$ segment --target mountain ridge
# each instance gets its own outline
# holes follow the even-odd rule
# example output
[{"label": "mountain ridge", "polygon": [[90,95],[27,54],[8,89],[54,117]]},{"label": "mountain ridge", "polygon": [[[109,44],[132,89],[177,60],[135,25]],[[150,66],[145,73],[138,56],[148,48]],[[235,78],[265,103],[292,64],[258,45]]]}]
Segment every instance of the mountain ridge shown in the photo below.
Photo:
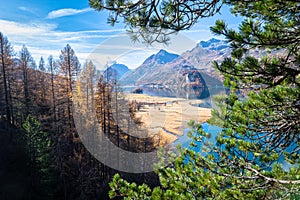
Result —
[{"label": "mountain ridge", "polygon": [[112,79],[120,80],[125,74],[130,72],[131,71],[126,65],[119,63],[113,63],[113,64],[108,67],[108,68],[103,71],[103,72],[104,77],[109,77],[109,79],[110,79],[114,78]]},{"label": "mountain ridge", "polygon": [[124,75],[120,80],[121,84],[124,85],[136,85],[137,82],[144,77],[154,73],[162,66],[167,64],[171,62],[179,57],[179,55],[170,53],[165,50],[161,49],[158,53],[154,54],[153,54],[146,59],[145,60],[139,67],[133,70],[129,73]]},{"label": "mountain ridge", "polygon": [[[230,55],[230,49],[228,44],[223,40],[213,38],[207,41],[201,41],[192,49],[184,52],[180,55],[170,53],[165,50],[161,49],[157,53],[150,56],[143,62],[140,66],[128,73],[120,79],[122,85],[134,85],[138,86],[148,84],[175,85],[184,85],[184,78],[185,74],[194,73],[195,70],[198,70],[201,76],[205,77],[205,84],[212,85],[222,85],[222,77],[218,73],[212,66],[213,61],[221,62],[225,57]],[[199,79],[203,80],[202,78]]]}]

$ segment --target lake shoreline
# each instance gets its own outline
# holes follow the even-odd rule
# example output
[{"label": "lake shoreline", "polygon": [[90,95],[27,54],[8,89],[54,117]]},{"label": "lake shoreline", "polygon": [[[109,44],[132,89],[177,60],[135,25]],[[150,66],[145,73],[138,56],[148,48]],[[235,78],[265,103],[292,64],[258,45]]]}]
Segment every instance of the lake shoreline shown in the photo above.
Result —
[{"label": "lake shoreline", "polygon": [[126,98],[132,102],[134,101],[142,106],[136,112],[136,117],[140,118],[144,125],[148,130],[150,135],[159,135],[160,141],[162,145],[172,142],[178,139],[178,137],[183,135],[184,129],[188,128],[188,123],[190,120],[194,120],[199,123],[206,122],[211,116],[211,108],[205,108],[193,106],[203,103],[203,100],[199,99],[193,99],[195,100],[180,98],[166,97],[152,96],[144,94],[126,94]]}]

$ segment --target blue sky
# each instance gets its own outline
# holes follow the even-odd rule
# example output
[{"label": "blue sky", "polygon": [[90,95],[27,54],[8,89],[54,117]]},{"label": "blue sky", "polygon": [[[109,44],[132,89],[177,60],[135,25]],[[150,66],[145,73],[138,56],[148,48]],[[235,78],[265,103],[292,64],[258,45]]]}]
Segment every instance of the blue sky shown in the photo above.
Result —
[{"label": "blue sky", "polygon": [[[114,28],[106,23],[108,14],[107,12],[98,12],[88,7],[88,0],[74,0],[76,1],[64,0],[10,0],[0,4],[0,30],[9,40],[17,53],[23,45],[26,45],[37,63],[42,55],[45,59],[51,54],[57,58],[61,49],[69,43],[74,50],[82,63],[86,59],[93,57],[100,58],[99,65],[114,61],[116,59],[120,62],[127,64],[132,68],[136,67],[145,58],[154,52],[159,48],[163,47],[159,45],[154,48],[148,48],[140,44],[132,44],[124,34],[124,24],[117,24]],[[178,46],[170,47],[170,51],[180,53],[193,47],[194,43],[184,42],[185,37],[195,42],[202,40],[207,40],[214,36],[209,32],[209,27],[214,24],[215,19],[225,19],[232,27],[236,27],[241,20],[231,15],[227,7],[221,10],[222,14],[202,21],[194,26],[191,30],[183,32],[181,34],[183,41],[179,49]],[[126,45],[120,45],[125,40]],[[179,39],[174,39],[177,43]],[[137,49],[130,47],[138,47]]]}]

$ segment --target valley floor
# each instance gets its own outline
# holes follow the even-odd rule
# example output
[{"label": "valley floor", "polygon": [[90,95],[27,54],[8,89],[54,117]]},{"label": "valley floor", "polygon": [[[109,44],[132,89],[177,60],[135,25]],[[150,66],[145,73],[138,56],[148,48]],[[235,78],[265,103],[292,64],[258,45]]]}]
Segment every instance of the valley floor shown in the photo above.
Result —
[{"label": "valley floor", "polygon": [[198,122],[204,122],[208,120],[211,116],[211,109],[192,106],[195,104],[198,104],[202,102],[201,100],[189,100],[181,98],[171,98],[152,96],[147,95],[143,94],[127,94],[127,98],[131,101],[135,101],[143,105],[137,112],[136,116],[141,118],[141,120],[147,128],[152,135],[159,134],[163,144],[172,142],[178,138],[178,136],[182,135],[184,129],[188,128],[188,122],[192,119]]}]

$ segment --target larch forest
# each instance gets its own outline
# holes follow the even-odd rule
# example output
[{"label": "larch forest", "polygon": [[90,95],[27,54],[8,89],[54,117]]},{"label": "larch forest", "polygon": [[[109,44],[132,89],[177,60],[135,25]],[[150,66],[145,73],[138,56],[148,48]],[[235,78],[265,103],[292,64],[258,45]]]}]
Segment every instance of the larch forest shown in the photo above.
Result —
[{"label": "larch forest", "polygon": [[[81,141],[74,122],[73,104],[75,98],[81,109],[82,120],[92,112],[96,112],[97,124],[111,142],[124,150],[134,152],[149,152],[161,146],[159,138],[138,138],[130,136],[120,127],[119,123],[129,124],[135,123],[142,127],[143,123],[136,115],[137,105],[126,101],[125,95],[114,80],[104,76],[98,71],[92,61],[79,62],[74,49],[68,44],[61,50],[59,58],[55,59],[50,55],[36,63],[25,45],[16,53],[4,32],[0,34],[0,199],[84,199],[267,199],[300,199],[299,139],[300,125],[300,1],[266,0],[251,1],[223,0],[198,0],[194,1],[172,0],[122,0],[89,0],[90,7],[100,12],[104,10],[111,12],[108,20],[113,26],[122,20],[133,41],[151,44],[155,42],[168,43],[171,34],[190,29],[203,18],[208,18],[219,12],[222,6],[229,6],[233,14],[241,16],[243,20],[237,29],[232,29],[222,20],[217,20],[209,29],[215,34],[224,38],[230,46],[232,54],[221,62],[214,62],[213,66],[220,72],[223,82],[227,89],[227,95],[214,97],[218,109],[212,110],[212,117],[208,122],[222,128],[214,144],[210,142],[208,133],[204,131],[202,125],[191,120],[189,124],[191,130],[189,135],[193,140],[190,148],[178,147],[177,154],[172,153],[168,156],[172,162],[167,166],[161,167],[159,162],[154,172],[144,173],[126,173],[109,167],[100,162],[89,152]],[[123,105],[131,115],[126,115],[118,105]],[[288,167],[282,166],[279,161],[287,163]],[[88,121],[81,126],[91,126]]]}]

